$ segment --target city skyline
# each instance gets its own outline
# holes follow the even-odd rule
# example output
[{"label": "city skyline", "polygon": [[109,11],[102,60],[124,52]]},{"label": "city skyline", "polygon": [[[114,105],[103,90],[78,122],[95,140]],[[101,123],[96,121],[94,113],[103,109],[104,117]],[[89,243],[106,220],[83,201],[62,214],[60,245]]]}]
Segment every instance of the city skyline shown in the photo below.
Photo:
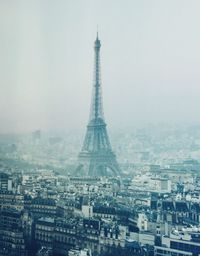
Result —
[{"label": "city skyline", "polygon": [[90,46],[96,33],[97,23],[100,35],[105,47],[102,52],[104,107],[109,128],[124,126],[132,127],[146,123],[157,123],[161,122],[174,123],[199,123],[198,112],[200,105],[198,97],[200,90],[199,86],[200,78],[198,67],[200,63],[200,55],[198,48],[200,41],[200,37],[197,32],[200,19],[198,12],[200,5],[198,1],[178,1],[154,1],[126,1],[126,5],[120,1],[92,1],[60,1],[56,4],[52,1],[18,1],[0,2],[1,38],[0,52],[1,56],[0,65],[2,73],[0,80],[1,84],[0,105],[1,128],[0,133],[19,132],[27,132],[38,129],[53,130],[84,129],[88,119],[89,103],[91,98],[93,57]]},{"label": "city skyline", "polygon": [[200,74],[198,69],[200,65],[200,36],[199,32],[200,17],[199,13],[200,1],[172,0],[163,1],[157,0],[100,0],[58,0],[14,0],[6,1],[0,0],[0,121],[0,256],[182,256],[200,256],[200,123],[199,116]]}]

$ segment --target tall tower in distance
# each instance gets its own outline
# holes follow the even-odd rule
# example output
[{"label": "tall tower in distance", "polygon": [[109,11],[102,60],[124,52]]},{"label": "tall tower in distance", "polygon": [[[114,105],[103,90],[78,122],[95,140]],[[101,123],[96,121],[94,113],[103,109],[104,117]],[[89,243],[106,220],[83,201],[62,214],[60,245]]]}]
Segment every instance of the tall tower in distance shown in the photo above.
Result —
[{"label": "tall tower in distance", "polygon": [[89,176],[116,176],[121,174],[121,172],[114,153],[112,150],[107,131],[103,113],[101,86],[100,63],[100,49],[101,45],[97,32],[97,37],[94,44],[95,61],[94,62],[94,80],[93,89],[92,102],[90,112],[89,122],[87,126],[87,130],[81,151],[78,157],[78,166],[76,170],[78,174]]}]

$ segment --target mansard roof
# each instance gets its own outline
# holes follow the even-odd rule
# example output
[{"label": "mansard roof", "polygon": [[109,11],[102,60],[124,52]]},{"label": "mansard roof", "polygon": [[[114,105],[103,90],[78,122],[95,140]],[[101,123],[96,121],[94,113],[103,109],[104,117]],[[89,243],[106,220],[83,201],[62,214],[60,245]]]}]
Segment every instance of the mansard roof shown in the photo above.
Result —
[{"label": "mansard roof", "polygon": [[191,206],[191,210],[197,212],[195,213],[200,213],[200,204],[199,203],[195,203]]},{"label": "mansard roof", "polygon": [[115,215],[116,213],[116,209],[114,207],[100,206],[96,206],[93,208],[93,212],[95,213],[106,214],[110,214]]},{"label": "mansard roof", "polygon": [[163,201],[162,204],[162,209],[166,211],[174,211],[174,205],[172,201]]},{"label": "mansard roof", "polygon": [[54,205],[56,205],[56,201],[53,199],[48,198],[44,198],[36,197],[38,198],[34,198],[32,201],[32,204],[48,205],[56,206]]},{"label": "mansard roof", "polygon": [[188,206],[186,202],[182,201],[179,201],[175,202],[175,210],[179,212],[188,212],[189,208],[188,210]]}]

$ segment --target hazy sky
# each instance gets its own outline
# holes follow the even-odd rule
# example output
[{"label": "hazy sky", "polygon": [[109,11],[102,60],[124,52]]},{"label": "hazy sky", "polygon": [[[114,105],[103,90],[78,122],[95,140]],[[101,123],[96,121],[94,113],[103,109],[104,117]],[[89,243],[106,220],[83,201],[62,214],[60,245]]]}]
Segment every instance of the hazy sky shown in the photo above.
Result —
[{"label": "hazy sky", "polygon": [[37,129],[53,130],[84,129],[88,121],[93,77],[93,44],[96,36],[97,24],[99,28],[99,35],[101,42],[101,58],[103,97],[105,118],[110,128],[120,126],[132,126],[150,122],[154,123],[163,122],[191,122],[199,123],[200,117],[200,0],[98,0],[0,0],[0,132],[14,132],[29,131]]}]

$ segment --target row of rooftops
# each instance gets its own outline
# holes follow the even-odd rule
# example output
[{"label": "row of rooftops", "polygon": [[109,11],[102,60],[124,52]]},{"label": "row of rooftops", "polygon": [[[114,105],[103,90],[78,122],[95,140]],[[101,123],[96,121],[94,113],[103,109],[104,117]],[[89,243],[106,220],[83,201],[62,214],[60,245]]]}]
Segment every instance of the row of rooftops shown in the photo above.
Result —
[{"label": "row of rooftops", "polygon": [[101,221],[94,219],[71,218],[69,219],[56,219],[47,217],[43,217],[39,219],[38,219],[36,223],[36,224],[46,226],[55,227],[57,231],[58,230],[61,230],[59,229],[60,227],[62,232],[65,229],[90,229],[98,231],[100,231],[100,229],[104,230],[104,232],[111,233],[120,233],[119,225],[115,223],[105,223]]},{"label": "row of rooftops", "polygon": [[165,235],[164,237],[169,237],[173,239],[178,240],[185,241],[198,242],[200,246],[200,226],[194,226],[192,227],[183,227],[182,230],[172,229],[172,230],[168,236]]},{"label": "row of rooftops", "polygon": [[35,205],[39,204],[40,205],[47,205],[56,206],[56,200],[49,198],[44,198],[36,197],[38,198],[33,198],[31,201],[32,204]]},{"label": "row of rooftops", "polygon": [[0,190],[0,195],[12,195],[21,196],[19,195],[23,196],[22,195],[11,190]]},{"label": "row of rooftops", "polygon": [[195,211],[195,212],[200,213],[200,204],[198,203],[189,202],[183,201],[178,201],[166,200],[160,201],[152,200],[151,202],[151,206],[150,206],[152,210],[156,210],[160,209],[164,211],[182,212]]},{"label": "row of rooftops", "polygon": [[93,209],[93,213],[105,214],[116,215],[122,215],[128,217],[130,217],[131,213],[130,211],[126,210],[113,207],[103,206],[94,206]]}]

